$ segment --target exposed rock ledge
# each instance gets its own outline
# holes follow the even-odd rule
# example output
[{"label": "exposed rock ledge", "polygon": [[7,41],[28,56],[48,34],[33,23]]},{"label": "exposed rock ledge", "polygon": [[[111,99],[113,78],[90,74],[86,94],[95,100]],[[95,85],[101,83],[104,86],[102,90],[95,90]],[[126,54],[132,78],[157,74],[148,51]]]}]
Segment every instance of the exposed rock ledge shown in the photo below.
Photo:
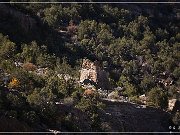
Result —
[{"label": "exposed rock ledge", "polygon": [[107,131],[114,132],[122,131],[129,132],[169,132],[169,126],[172,125],[170,114],[166,112],[159,109],[154,108],[150,107],[146,107],[146,108],[141,107],[136,104],[132,104],[127,102],[119,102],[103,101],[106,105],[105,111],[101,114],[104,122],[105,123],[110,126],[109,130],[107,127]]}]

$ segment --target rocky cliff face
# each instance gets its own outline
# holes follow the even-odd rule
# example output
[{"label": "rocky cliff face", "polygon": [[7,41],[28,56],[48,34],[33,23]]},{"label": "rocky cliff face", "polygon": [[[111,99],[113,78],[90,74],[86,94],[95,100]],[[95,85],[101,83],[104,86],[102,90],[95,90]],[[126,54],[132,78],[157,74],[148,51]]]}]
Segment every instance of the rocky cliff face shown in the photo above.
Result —
[{"label": "rocky cliff face", "polygon": [[18,41],[22,41],[22,39],[26,39],[30,41],[33,39],[34,40],[40,38],[42,38],[44,33],[42,31],[41,26],[42,24],[36,19],[27,14],[26,14],[15,8],[9,5],[4,4],[0,4],[0,30],[4,35],[8,35],[12,38]]},{"label": "rocky cliff face", "polygon": [[108,89],[110,88],[108,79],[108,75],[107,75],[106,71],[105,71],[102,69],[101,68],[99,62],[95,61],[96,62],[93,62],[87,59],[84,59],[82,65],[82,69],[80,71],[80,81],[82,84],[85,80],[89,80],[91,81],[97,85],[97,87],[104,89]]},{"label": "rocky cliff face", "polygon": [[10,18],[13,19],[17,20],[19,24],[22,28],[24,31],[25,32],[27,33],[32,30],[37,28],[37,22],[31,17],[30,16],[18,11],[19,10],[16,10],[5,5],[1,4],[0,7],[1,14],[5,16],[10,16],[8,17],[12,16],[14,18]]},{"label": "rocky cliff face", "polygon": [[108,130],[112,132],[124,131],[127,132],[169,132],[169,126],[172,125],[170,114],[166,112],[159,109],[148,107],[144,108],[136,104],[127,103],[123,102],[117,102],[105,101],[103,102],[107,105],[106,106],[104,113],[101,114],[101,117],[104,122],[109,129],[108,128],[105,130],[109,131]]}]

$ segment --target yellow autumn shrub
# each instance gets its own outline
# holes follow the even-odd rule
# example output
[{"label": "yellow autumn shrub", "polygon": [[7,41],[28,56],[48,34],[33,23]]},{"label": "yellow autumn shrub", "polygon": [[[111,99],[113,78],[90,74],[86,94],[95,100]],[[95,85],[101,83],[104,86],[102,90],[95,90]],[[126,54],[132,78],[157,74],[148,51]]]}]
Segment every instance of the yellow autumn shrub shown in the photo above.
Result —
[{"label": "yellow autumn shrub", "polygon": [[15,88],[19,87],[20,83],[18,79],[14,77],[14,79],[13,77],[8,86],[10,88]]}]

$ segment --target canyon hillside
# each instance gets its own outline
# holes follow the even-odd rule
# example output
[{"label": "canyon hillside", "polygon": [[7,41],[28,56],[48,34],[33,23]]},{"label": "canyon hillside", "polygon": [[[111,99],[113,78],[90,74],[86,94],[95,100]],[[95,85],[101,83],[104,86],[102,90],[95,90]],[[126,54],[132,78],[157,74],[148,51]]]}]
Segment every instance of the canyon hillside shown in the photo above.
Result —
[{"label": "canyon hillside", "polygon": [[180,37],[180,7],[179,3],[108,3],[94,3],[90,0],[89,3],[66,3],[39,3],[39,0],[34,0],[38,3],[29,3],[34,1],[30,0],[26,3],[13,3],[15,0],[7,0],[11,3],[0,3],[0,132],[51,132],[55,133],[64,132],[171,132],[180,132]]}]

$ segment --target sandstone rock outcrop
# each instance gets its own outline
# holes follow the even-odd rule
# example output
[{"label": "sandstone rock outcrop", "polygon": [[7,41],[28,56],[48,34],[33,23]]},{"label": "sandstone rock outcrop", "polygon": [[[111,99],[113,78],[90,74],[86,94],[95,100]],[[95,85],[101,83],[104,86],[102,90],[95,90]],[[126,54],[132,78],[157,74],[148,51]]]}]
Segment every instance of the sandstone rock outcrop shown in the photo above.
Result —
[{"label": "sandstone rock outcrop", "polygon": [[169,99],[168,108],[171,112],[172,111],[177,101],[177,99],[171,99],[170,101]]},{"label": "sandstone rock outcrop", "polygon": [[108,76],[107,72],[100,67],[100,63],[97,61],[93,62],[87,59],[84,59],[82,65],[82,69],[80,71],[80,83],[88,82],[92,84],[97,86],[99,88],[105,89],[109,89],[110,87],[109,83]]},{"label": "sandstone rock outcrop", "polygon": [[168,106],[168,110],[172,112],[170,113],[175,113],[180,110],[180,101],[177,99],[171,99],[170,101],[169,99]]}]

